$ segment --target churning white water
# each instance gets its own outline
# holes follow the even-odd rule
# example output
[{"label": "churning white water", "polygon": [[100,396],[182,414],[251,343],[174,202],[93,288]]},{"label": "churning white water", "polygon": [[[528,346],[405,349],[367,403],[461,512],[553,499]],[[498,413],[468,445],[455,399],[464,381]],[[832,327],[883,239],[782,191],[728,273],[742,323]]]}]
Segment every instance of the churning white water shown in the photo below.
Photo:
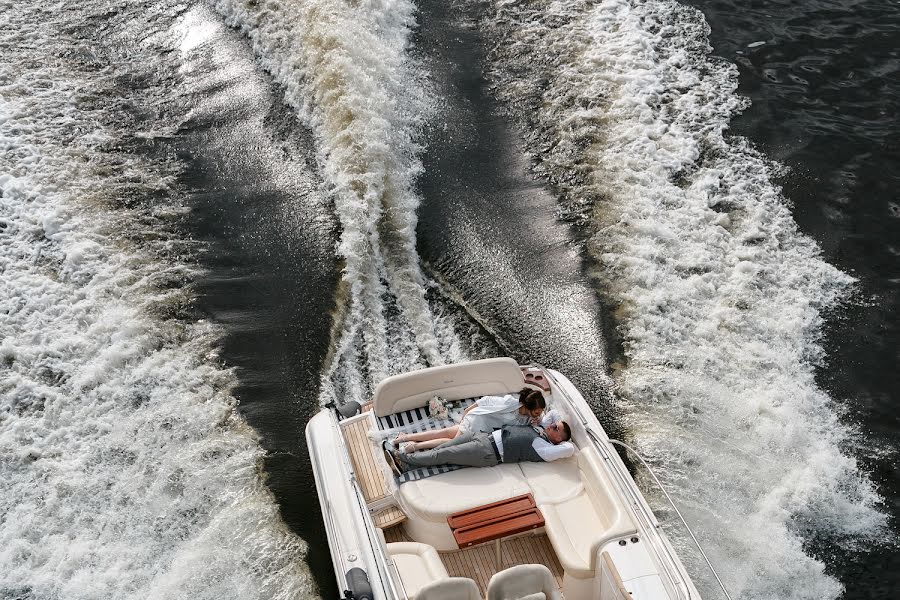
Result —
[{"label": "churning white water", "polygon": [[411,184],[421,169],[417,136],[430,107],[424,74],[407,52],[415,8],[411,2],[374,0],[352,3],[335,0],[276,1],[256,4],[219,0],[217,7],[229,24],[238,27],[249,37],[261,63],[286,90],[286,98],[316,135],[321,169],[333,195],[342,231],[337,253],[343,259],[344,313],[338,316],[331,367],[323,380],[325,401],[333,397],[365,397],[367,389],[389,374],[445,362],[447,350],[457,346],[452,340],[438,340],[434,316],[425,298],[426,285],[415,249],[418,201]]},{"label": "churning white water", "polygon": [[[552,182],[564,197],[564,211],[591,228],[589,250],[595,261],[597,286],[615,307],[627,361],[615,374],[633,442],[657,465],[701,535],[733,594],[745,598],[837,598],[841,584],[824,572],[824,563],[804,551],[804,540],[817,538],[859,540],[880,536],[885,525],[878,494],[852,457],[854,432],[840,421],[830,398],[816,385],[814,369],[824,360],[820,339],[823,312],[849,293],[854,280],[823,261],[815,243],[799,231],[773,177],[777,168],[742,140],[724,136],[731,117],[746,104],[737,94],[737,69],[711,56],[703,14],[671,1],[607,0],[600,2],[495,3],[485,24],[498,42],[492,55],[496,91],[526,123],[538,170]],[[695,558],[693,570],[708,596],[717,593]]]},{"label": "churning white water", "polygon": [[[182,215],[172,166],[122,149],[149,137],[173,132],[178,121],[154,122],[151,112],[178,105],[174,79],[166,76],[177,69],[177,35],[156,29],[156,22],[177,22],[182,6],[147,7],[115,19],[126,8],[95,5],[60,7],[2,1],[0,5],[0,323],[0,598],[298,598],[315,590],[304,563],[305,544],[285,528],[261,474],[262,453],[255,436],[234,411],[233,374],[219,366],[213,349],[221,333],[208,324],[180,317],[189,298],[193,268],[182,258],[192,250],[191,243],[173,235],[173,223]],[[103,47],[79,33],[100,17],[108,20]],[[115,32],[127,24],[140,33],[140,44]],[[132,107],[147,117],[135,131]],[[151,80],[148,89],[132,85]]]}]

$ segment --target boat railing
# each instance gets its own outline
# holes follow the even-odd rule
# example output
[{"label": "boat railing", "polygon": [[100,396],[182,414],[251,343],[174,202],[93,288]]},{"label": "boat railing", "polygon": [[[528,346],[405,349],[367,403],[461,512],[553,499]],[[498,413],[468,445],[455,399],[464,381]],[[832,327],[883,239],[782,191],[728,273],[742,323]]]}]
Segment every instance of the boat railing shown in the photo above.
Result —
[{"label": "boat railing", "polygon": [[672,553],[669,547],[659,534],[660,525],[655,516],[635,490],[634,486],[630,485],[624,476],[616,466],[607,449],[592,430],[586,427],[586,431],[596,449],[607,463],[612,465],[612,471],[620,491],[629,498],[635,513],[642,522],[644,532],[654,538],[650,546],[659,555],[660,548],[665,554],[665,558],[660,556],[660,563],[673,585],[673,589],[679,598],[685,598],[691,600],[692,596],[687,576],[683,573],[679,563]]},{"label": "boat railing", "polygon": [[[685,598],[684,591],[691,598],[690,584],[681,564],[672,553],[669,545],[662,538],[659,533],[661,526],[650,508],[632,485],[629,485],[630,475],[625,475],[617,462],[613,460],[610,452],[611,448],[600,439],[589,425],[586,418],[577,404],[569,395],[550,370],[538,365],[554,384],[554,390],[564,396],[580,421],[593,445],[605,460],[612,465],[612,469],[621,492],[629,497],[637,515],[646,525],[645,530],[653,534],[657,543],[651,546],[662,548],[668,560],[661,560],[662,565],[672,582],[679,597]],[[633,448],[618,440],[608,439],[609,445],[618,445],[633,453],[647,470],[670,504],[690,536],[727,599],[731,600],[731,597],[695,535],[661,482],[647,463]],[[683,581],[683,592],[679,585]],[[674,566],[675,572],[671,571]]]},{"label": "boat railing", "polygon": [[609,439],[610,443],[622,447],[634,455],[648,471],[655,482],[664,495],[689,534],[697,548],[716,580],[728,600],[731,600],[731,597],[695,535],[691,528],[684,518],[671,497],[658,478],[651,467],[637,451],[623,442],[613,439]]},{"label": "boat railing", "polygon": [[[332,559],[333,564],[342,566],[343,573],[339,575],[346,577],[346,570],[344,567],[344,552],[342,548],[340,537],[334,522],[333,509],[331,503],[326,495],[320,491],[319,495],[322,501],[321,503],[323,510],[323,521],[325,525],[327,538],[332,542],[328,544]],[[314,472],[316,481],[323,485],[325,481],[324,476],[321,472],[318,460],[312,460],[311,462]],[[333,425],[337,426],[336,419],[331,415],[334,420]]]},{"label": "boat railing", "polygon": [[[393,559],[386,553],[385,548],[375,530],[375,526],[372,520],[361,489],[355,475],[351,475],[350,479],[362,512],[368,540],[371,547],[376,555],[376,565],[382,580],[390,590],[392,597],[399,600],[408,598],[407,594]],[[383,569],[381,565],[392,565],[402,588],[402,595],[400,595],[396,586],[394,576]]]}]

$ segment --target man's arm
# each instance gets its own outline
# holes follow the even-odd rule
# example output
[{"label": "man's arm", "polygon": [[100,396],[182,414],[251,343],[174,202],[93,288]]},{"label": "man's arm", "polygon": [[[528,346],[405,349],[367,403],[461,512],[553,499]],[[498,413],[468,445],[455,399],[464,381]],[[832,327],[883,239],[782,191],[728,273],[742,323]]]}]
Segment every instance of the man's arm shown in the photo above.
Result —
[{"label": "man's arm", "polygon": [[541,438],[536,438],[533,442],[533,448],[543,460],[548,462],[559,459],[573,456],[575,452],[575,445],[568,441],[565,441],[555,445],[548,441]]}]

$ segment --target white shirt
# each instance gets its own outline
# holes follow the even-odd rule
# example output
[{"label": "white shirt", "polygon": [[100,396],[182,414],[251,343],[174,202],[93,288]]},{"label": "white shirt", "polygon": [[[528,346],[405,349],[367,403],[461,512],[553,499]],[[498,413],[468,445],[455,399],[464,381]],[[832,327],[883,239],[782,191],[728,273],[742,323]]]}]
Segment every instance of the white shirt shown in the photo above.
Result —
[{"label": "white shirt", "polygon": [[517,395],[506,395],[502,396],[487,396],[480,398],[459,424],[462,431],[476,431],[489,432],[507,425],[518,424],[523,425],[528,423],[530,419],[527,415],[519,414],[520,403]]},{"label": "white shirt", "polygon": [[510,412],[517,411],[520,405],[518,395],[505,395],[501,396],[484,396],[475,401],[476,406],[467,414],[489,414],[499,412]]}]

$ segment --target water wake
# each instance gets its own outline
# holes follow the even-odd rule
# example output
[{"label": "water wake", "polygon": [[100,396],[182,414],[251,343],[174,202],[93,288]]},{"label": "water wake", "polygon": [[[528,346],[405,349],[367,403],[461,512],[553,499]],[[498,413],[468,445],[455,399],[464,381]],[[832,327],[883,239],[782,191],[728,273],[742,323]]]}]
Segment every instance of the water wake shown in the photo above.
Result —
[{"label": "water wake", "polygon": [[536,167],[560,191],[565,216],[583,223],[593,233],[587,247],[595,260],[598,287],[616,309],[626,360],[616,377],[635,444],[660,467],[690,516],[712,532],[704,537],[733,591],[745,598],[837,598],[843,586],[824,572],[824,563],[803,551],[803,542],[820,536],[841,540],[873,539],[883,532],[886,517],[877,509],[882,500],[852,457],[854,432],[841,422],[830,398],[815,383],[815,368],[824,363],[820,337],[823,311],[835,306],[854,284],[851,278],[823,261],[815,243],[799,231],[773,178],[778,167],[758,154],[746,141],[724,136],[731,117],[746,105],[737,94],[737,68],[710,56],[705,19],[700,12],[667,0],[639,3],[621,0],[532,4],[514,1],[499,1],[485,23],[497,40],[492,55],[496,91],[528,126]]},{"label": "water wake", "polygon": [[[0,598],[294,598],[314,592],[304,561],[305,545],[285,527],[261,474],[262,451],[255,435],[234,412],[233,375],[218,364],[214,348],[222,332],[189,316],[192,244],[176,234],[174,226],[184,213],[175,185],[177,167],[130,151],[152,136],[170,134],[172,129],[152,120],[152,112],[174,103],[171,73],[178,69],[163,57],[178,56],[164,42],[164,30],[184,10],[177,5],[110,9],[106,4],[65,8],[2,2],[0,8],[0,204],[0,490]],[[122,33],[129,26],[140,32],[142,45]]]},{"label": "water wake", "polygon": [[414,22],[414,5],[408,2],[313,0],[251,4],[221,0],[216,5],[230,25],[240,28],[250,39],[261,63],[286,90],[286,98],[316,135],[322,172],[332,192],[342,231],[337,251],[343,262],[344,307],[338,316],[329,370],[323,380],[323,399],[366,396],[364,391],[391,373],[445,362],[434,328],[434,319],[425,297],[426,285],[415,248],[417,198],[411,185],[420,168],[416,136],[428,107],[425,80],[407,54],[410,30]]}]

